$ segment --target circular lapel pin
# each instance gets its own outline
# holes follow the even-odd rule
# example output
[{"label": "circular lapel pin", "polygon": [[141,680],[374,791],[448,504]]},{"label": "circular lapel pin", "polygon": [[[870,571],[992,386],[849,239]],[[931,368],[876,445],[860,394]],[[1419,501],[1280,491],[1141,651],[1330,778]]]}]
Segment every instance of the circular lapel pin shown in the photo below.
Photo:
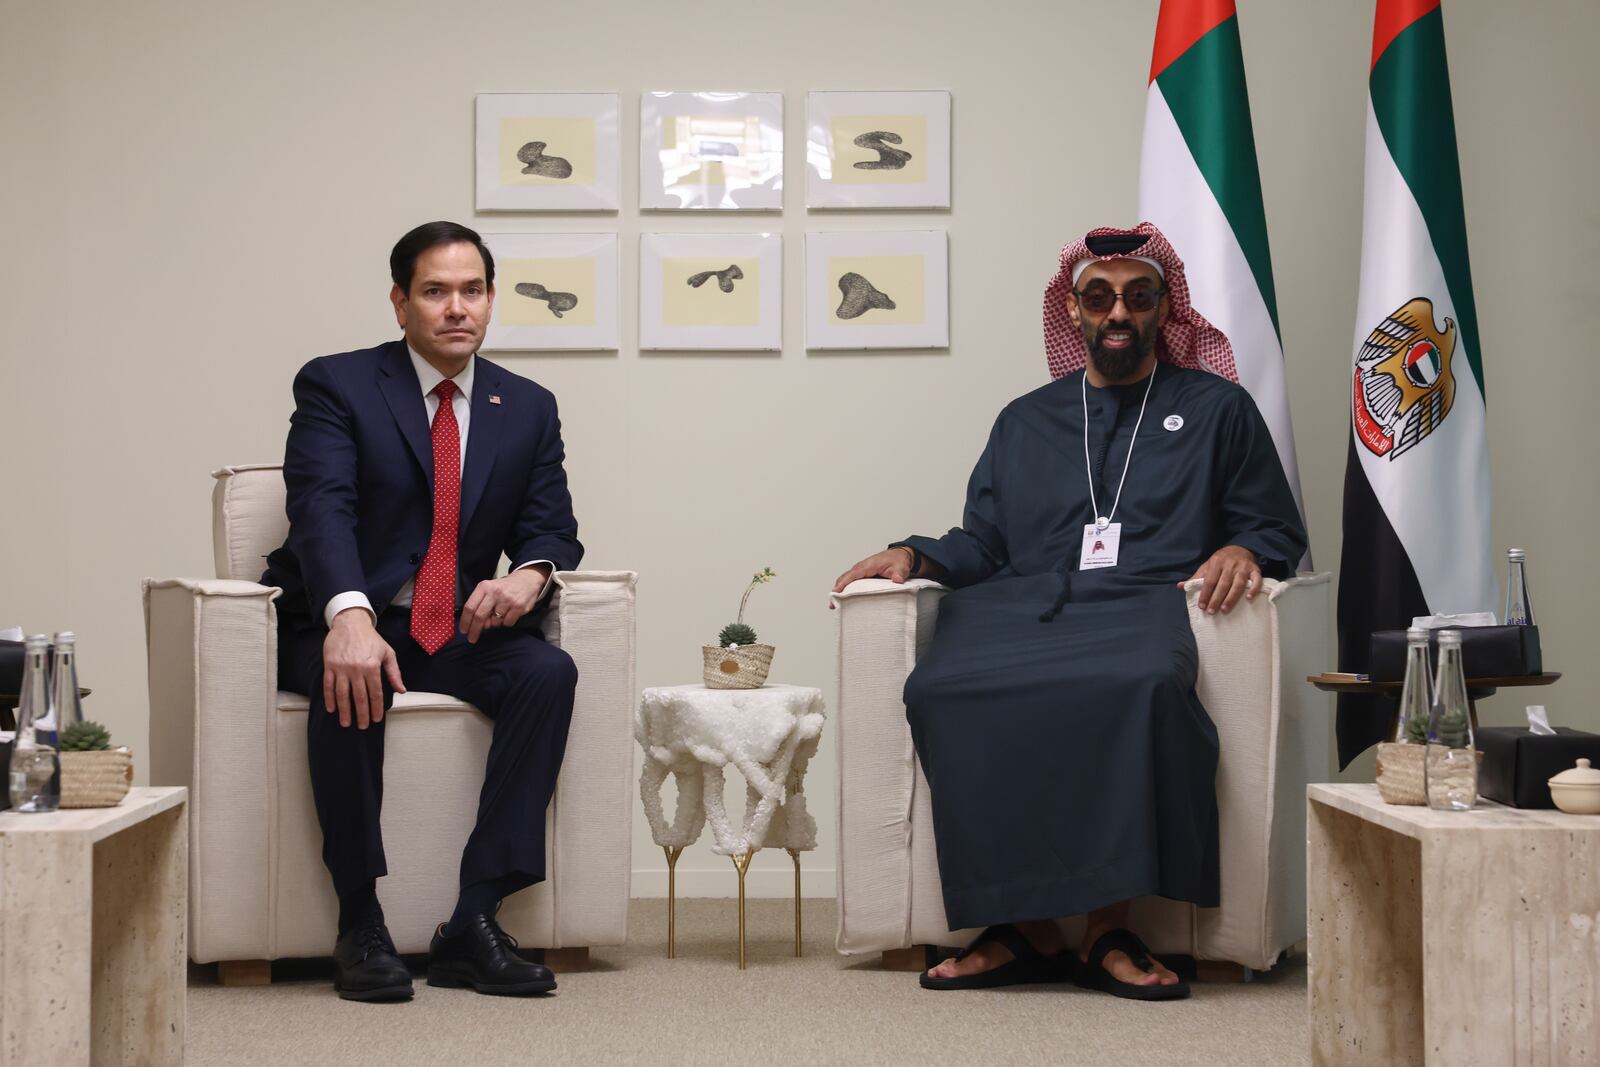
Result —
[{"label": "circular lapel pin", "polygon": [[1180,415],[1174,414],[1166,417],[1163,423],[1164,428],[1169,432],[1181,429],[1184,424],[1184,420]]}]

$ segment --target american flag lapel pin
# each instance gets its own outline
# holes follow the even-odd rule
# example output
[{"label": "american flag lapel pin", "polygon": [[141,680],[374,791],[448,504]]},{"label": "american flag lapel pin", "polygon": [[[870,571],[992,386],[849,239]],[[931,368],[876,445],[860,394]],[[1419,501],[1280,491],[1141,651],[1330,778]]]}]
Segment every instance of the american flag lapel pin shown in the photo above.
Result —
[{"label": "american flag lapel pin", "polygon": [[500,396],[496,394],[490,394],[487,401],[492,405],[501,405],[502,401]]}]

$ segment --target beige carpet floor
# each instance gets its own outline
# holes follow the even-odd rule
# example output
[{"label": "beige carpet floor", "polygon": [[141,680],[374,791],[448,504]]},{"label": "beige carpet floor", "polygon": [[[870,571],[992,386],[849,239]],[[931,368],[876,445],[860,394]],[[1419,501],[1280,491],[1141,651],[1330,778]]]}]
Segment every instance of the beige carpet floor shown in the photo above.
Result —
[{"label": "beige carpet floor", "polygon": [[331,990],[327,961],[279,962],[271,987],[222,988],[211,967],[191,967],[187,1049],[191,1064],[444,1065],[635,1063],[866,1064],[1026,1063],[1204,1065],[1303,1064],[1309,1059],[1304,958],[1285,962],[1268,975],[1243,984],[1198,984],[1191,1000],[1144,1005],[1064,986],[1038,986],[996,991],[935,993],[919,989],[914,973],[885,972],[874,957],[841,957],[833,951],[834,901],[806,901],[806,957],[792,957],[792,903],[775,899],[750,902],[748,971],[737,970],[735,901],[695,899],[678,902],[678,959],[665,959],[665,901],[634,901],[626,946],[595,950],[588,972],[560,975],[558,993],[521,1001],[428,987],[418,973],[415,1000],[395,1005],[362,1005],[339,1000]]}]

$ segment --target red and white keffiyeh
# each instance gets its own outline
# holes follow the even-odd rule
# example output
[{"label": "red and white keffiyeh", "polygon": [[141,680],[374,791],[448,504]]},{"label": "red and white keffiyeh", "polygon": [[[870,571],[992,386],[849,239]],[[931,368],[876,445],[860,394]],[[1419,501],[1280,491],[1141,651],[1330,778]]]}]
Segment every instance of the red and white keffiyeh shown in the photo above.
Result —
[{"label": "red and white keffiyeh", "polygon": [[[1183,263],[1162,233],[1150,222],[1142,222],[1132,230],[1098,227],[1061,250],[1058,272],[1047,285],[1044,294],[1043,323],[1047,362],[1053,380],[1085,367],[1089,353],[1081,330],[1073,325],[1067,307],[1067,297],[1073,287],[1073,266],[1083,259],[1105,260],[1141,257],[1155,260],[1162,268],[1171,308],[1156,345],[1157,358],[1176,366],[1206,371],[1237,383],[1239,378],[1228,338],[1193,308]],[[1097,256],[1088,249],[1089,238],[1131,234],[1145,235],[1148,239],[1134,251]]]}]

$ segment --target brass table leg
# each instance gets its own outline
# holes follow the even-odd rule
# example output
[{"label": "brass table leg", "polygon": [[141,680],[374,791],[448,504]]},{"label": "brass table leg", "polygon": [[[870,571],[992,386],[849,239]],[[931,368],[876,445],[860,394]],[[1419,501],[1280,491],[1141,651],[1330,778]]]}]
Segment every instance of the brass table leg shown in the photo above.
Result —
[{"label": "brass table leg", "polygon": [[746,874],[756,849],[750,849],[738,856],[730,857],[738,875],[739,884],[738,895],[738,933],[739,967],[742,970],[746,968],[746,919],[745,886]]},{"label": "brass table leg", "polygon": [[795,931],[794,954],[796,958],[802,957],[802,920],[801,897],[801,873],[799,853],[796,849],[786,849],[794,864],[795,884],[795,902],[794,923]]},{"label": "brass table leg", "polygon": [[668,866],[669,877],[668,892],[667,947],[667,959],[675,958],[675,865],[684,848],[663,846]]}]

